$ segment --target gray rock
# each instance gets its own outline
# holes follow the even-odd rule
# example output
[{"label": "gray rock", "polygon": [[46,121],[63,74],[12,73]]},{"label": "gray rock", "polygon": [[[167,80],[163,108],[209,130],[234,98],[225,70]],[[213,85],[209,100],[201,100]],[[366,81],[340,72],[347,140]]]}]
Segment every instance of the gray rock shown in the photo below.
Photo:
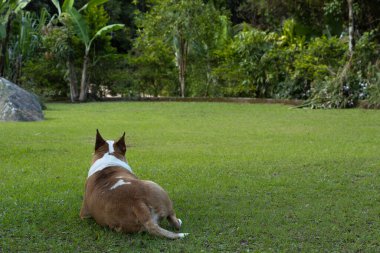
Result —
[{"label": "gray rock", "polygon": [[0,78],[0,121],[39,121],[44,119],[41,104],[40,104],[36,95],[30,93],[9,81],[1,77]]}]

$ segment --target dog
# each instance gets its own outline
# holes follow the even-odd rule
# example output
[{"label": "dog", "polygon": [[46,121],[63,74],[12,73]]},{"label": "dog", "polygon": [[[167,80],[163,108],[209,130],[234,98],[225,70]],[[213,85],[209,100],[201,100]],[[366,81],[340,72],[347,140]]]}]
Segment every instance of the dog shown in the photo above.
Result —
[{"label": "dog", "polygon": [[169,231],[159,226],[161,220],[166,218],[171,226],[179,230],[183,222],[176,217],[171,200],[166,192],[157,184],[151,181],[139,180],[134,174],[125,157],[126,150],[125,137],[125,132],[120,139],[116,141],[105,141],[97,129],[96,137],[95,150],[85,185],[85,191],[82,206],[80,212],[81,219],[93,217],[98,224],[111,228],[119,232],[132,233],[144,231],[157,236],[173,239],[183,238],[189,234],[185,233],[178,233]]}]

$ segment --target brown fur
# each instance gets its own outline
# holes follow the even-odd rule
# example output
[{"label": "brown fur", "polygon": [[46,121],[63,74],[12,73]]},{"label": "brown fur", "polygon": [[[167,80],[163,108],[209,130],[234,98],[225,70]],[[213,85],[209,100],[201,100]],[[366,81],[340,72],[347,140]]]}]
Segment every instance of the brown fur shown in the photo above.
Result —
[{"label": "brown fur", "polygon": [[[170,224],[176,229],[180,229],[181,224],[176,217],[172,204],[167,193],[157,184],[151,181],[139,180],[134,174],[123,168],[115,166],[107,168],[97,172],[88,178],[85,187],[85,193],[80,214],[81,219],[86,218],[93,217],[97,223],[103,226],[107,226],[117,231],[131,233],[145,231],[155,235],[174,239],[183,237],[188,234],[173,233],[162,228],[158,225],[161,219],[167,218]],[[100,135],[98,131],[93,159],[93,163],[102,157],[108,150],[108,145]],[[114,145],[115,152],[114,155],[121,160],[126,161],[125,158],[126,147],[123,135]],[[111,190],[109,189],[121,178],[128,183]]]}]

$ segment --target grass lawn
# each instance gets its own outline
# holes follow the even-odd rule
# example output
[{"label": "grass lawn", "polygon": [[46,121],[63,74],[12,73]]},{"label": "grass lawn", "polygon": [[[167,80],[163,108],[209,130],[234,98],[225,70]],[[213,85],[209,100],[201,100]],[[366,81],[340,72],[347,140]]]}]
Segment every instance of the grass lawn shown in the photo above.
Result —
[{"label": "grass lawn", "polygon": [[[355,109],[349,110],[325,110],[291,109],[287,106],[214,103],[164,103],[116,102],[110,103],[64,104],[48,104],[44,122],[20,123],[0,122],[0,252],[214,252],[380,252],[380,111]],[[158,183],[169,193],[178,216],[184,222],[182,231],[190,233],[189,238],[173,241],[154,237],[144,233],[131,235],[121,234],[99,226],[92,220],[79,220],[79,212],[86,178],[94,145],[95,132],[98,128],[106,139],[117,139],[125,130],[128,145],[127,158],[136,175],[143,179],[150,179]]]}]

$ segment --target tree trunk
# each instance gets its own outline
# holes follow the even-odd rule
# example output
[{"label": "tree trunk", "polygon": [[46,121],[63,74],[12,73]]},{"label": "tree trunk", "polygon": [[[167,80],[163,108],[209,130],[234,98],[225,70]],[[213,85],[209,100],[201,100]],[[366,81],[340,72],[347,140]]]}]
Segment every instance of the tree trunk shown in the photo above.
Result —
[{"label": "tree trunk", "polygon": [[154,97],[158,97],[160,90],[160,83],[155,77],[153,80],[154,94],[153,93]]},{"label": "tree trunk", "polygon": [[22,66],[22,61],[23,57],[22,54],[21,54],[16,57],[14,65],[13,73],[10,74],[11,78],[10,78],[13,83],[19,84],[19,82],[22,72],[21,74]]},{"label": "tree trunk", "polygon": [[87,81],[87,71],[89,58],[87,52],[84,57],[82,73],[81,79],[81,83],[80,92],[79,101],[82,102],[86,101],[87,97],[88,88]]},{"label": "tree trunk", "polygon": [[78,92],[77,77],[75,72],[75,68],[73,62],[71,58],[69,58],[67,62],[67,63],[69,78],[70,95],[71,101],[72,102],[78,101]]},{"label": "tree trunk", "polygon": [[11,30],[11,26],[13,18],[13,13],[11,13],[8,18],[8,21],[6,26],[6,30],[5,37],[2,41],[1,45],[0,60],[0,76],[3,77],[4,77],[5,72],[6,58],[6,54],[7,46],[9,41]]},{"label": "tree trunk", "polygon": [[205,90],[204,97],[208,97],[209,95],[209,88],[211,84],[212,80],[211,69],[209,58],[207,53],[207,61],[206,78],[206,86]]},{"label": "tree trunk", "polygon": [[354,25],[353,8],[353,0],[347,0],[349,11],[349,52],[351,57],[354,51],[355,44],[354,35]]},{"label": "tree trunk", "polygon": [[179,70],[179,77],[180,87],[181,97],[185,97],[185,85],[186,69],[187,57],[188,47],[187,42],[180,34],[179,39],[179,50],[177,58],[177,62]]}]

